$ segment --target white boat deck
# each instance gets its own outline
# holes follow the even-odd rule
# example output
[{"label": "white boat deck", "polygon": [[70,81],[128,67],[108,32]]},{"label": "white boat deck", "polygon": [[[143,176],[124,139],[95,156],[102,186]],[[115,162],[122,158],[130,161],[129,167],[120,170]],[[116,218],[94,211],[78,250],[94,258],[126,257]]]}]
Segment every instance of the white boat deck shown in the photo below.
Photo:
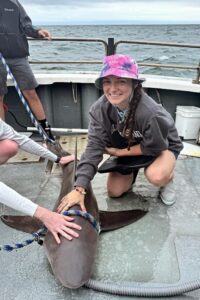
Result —
[{"label": "white boat deck", "polygon": [[[123,197],[114,200],[107,197],[106,190],[106,174],[97,174],[93,182],[93,188],[98,201],[99,208],[105,210],[122,210],[137,208],[142,208],[150,210],[145,217],[133,224],[121,229],[101,235],[93,274],[93,278],[107,282],[134,282],[133,284],[144,286],[162,286],[168,284],[180,284],[198,279],[200,280],[200,182],[199,174],[200,166],[200,158],[181,155],[177,162],[175,182],[177,201],[172,207],[165,207],[158,198],[158,189],[147,182],[141,169],[135,185],[132,190]],[[52,274],[43,248],[36,243],[10,253],[1,251],[0,256],[1,271],[0,280],[1,300],[9,299],[16,300],[34,300],[89,299],[102,300],[107,299],[111,300],[118,299],[146,299],[144,298],[130,297],[106,294],[84,288],[72,290],[62,287]],[[60,190],[61,174],[59,168],[54,166],[51,172],[47,169],[46,161],[42,161],[37,158],[20,152],[17,157],[13,158],[8,164],[0,166],[0,180],[4,182],[25,196],[46,207],[52,208],[58,196]],[[0,222],[0,245],[25,241],[30,236],[10,228]],[[200,299],[200,289],[180,296],[173,297],[172,299],[193,300]],[[61,141],[62,146],[66,148],[69,152],[73,152],[74,146],[74,137],[64,137]],[[86,139],[83,135],[78,137],[78,156],[80,156],[85,144]],[[11,214],[19,214],[8,208],[2,206],[1,213]]]},{"label": "white boat deck", "polygon": [[[168,76],[154,75],[146,74],[142,74],[142,77],[146,78],[146,80],[143,84],[143,88],[154,88],[170,90],[181,91],[186,91],[196,93],[200,93],[200,84],[191,83],[193,80],[188,78],[172,77]],[[73,73],[59,73],[53,74],[49,73],[49,74],[36,73],[35,76],[37,80],[39,85],[47,85],[55,83],[89,83],[94,84],[95,80],[100,74],[96,72],[75,72]],[[11,78],[8,78],[8,86],[13,86],[13,82],[12,82]]]}]

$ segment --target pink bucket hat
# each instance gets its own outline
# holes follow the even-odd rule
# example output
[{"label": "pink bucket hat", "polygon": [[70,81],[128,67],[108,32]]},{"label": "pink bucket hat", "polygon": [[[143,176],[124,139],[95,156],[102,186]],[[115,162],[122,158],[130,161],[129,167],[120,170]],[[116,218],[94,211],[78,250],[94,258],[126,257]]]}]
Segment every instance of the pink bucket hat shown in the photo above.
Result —
[{"label": "pink bucket hat", "polygon": [[143,78],[139,78],[138,70],[138,66],[135,60],[129,56],[127,55],[117,54],[113,54],[115,55],[105,56],[103,60],[103,67],[101,71],[100,76],[95,80],[95,84],[97,88],[101,89],[102,87],[102,82],[104,77],[111,76],[111,75],[124,78],[130,78],[139,82],[142,82],[146,80]]}]

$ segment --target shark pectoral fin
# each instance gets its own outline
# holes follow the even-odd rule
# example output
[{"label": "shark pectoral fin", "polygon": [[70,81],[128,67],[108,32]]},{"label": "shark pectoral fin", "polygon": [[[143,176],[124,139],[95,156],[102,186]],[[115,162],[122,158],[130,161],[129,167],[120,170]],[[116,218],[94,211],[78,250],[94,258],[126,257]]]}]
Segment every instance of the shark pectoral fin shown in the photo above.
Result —
[{"label": "shark pectoral fin", "polygon": [[113,230],[126,226],[142,218],[148,211],[140,210],[128,210],[126,211],[117,211],[113,212],[109,211],[99,211],[100,221],[101,228],[101,232]]},{"label": "shark pectoral fin", "polygon": [[27,233],[31,233],[35,232],[41,228],[43,224],[39,221],[29,216],[20,216],[6,215],[2,215],[1,217],[1,221],[8,226],[17,230],[22,231]]}]

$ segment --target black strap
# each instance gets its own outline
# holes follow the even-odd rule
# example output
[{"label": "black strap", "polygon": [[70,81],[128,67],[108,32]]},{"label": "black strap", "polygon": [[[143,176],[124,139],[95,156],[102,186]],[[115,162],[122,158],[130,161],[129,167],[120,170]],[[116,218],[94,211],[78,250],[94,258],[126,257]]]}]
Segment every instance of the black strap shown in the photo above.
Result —
[{"label": "black strap", "polygon": [[118,172],[124,174],[128,174],[140,168],[143,168],[148,166],[157,158],[152,156],[147,156],[141,155],[143,156],[133,156],[115,157],[113,156],[109,158],[98,168],[98,172],[101,173],[114,172]]}]

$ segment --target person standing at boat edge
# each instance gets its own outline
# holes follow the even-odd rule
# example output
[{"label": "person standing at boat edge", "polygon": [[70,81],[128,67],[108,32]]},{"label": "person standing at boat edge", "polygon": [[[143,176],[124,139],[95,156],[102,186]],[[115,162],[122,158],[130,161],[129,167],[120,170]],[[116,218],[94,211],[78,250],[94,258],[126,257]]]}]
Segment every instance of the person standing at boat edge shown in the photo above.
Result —
[{"label": "person standing at boat edge", "polygon": [[[77,238],[79,234],[73,230],[76,229],[80,231],[81,227],[73,222],[73,218],[58,214],[38,205],[27,198],[21,195],[15,191],[11,188],[0,181],[0,202],[10,207],[23,213],[36,218],[45,224],[45,226],[51,231],[58,244],[60,242],[59,234],[71,241],[73,237]],[[0,118],[0,165],[6,163],[9,158],[13,157],[17,153],[19,148],[27,152],[50,160],[57,163],[64,165],[74,160],[74,155],[59,157],[47,149],[26,136],[15,131],[11,126],[7,124]]]},{"label": "person standing at boat edge", "polygon": [[[27,37],[38,38],[45,38],[49,40],[51,39],[51,35],[47,30],[34,28],[31,20],[18,0],[0,0],[0,50],[17,82],[21,91],[27,100],[32,111],[41,125],[45,130],[50,138],[50,139],[55,140],[51,132],[50,126],[47,121],[42,103],[35,89],[38,85],[38,84],[31,69],[28,61],[29,49]],[[0,116],[3,120],[5,118],[4,113],[3,99],[7,91],[6,80],[7,82],[7,73],[1,61],[0,62]]]},{"label": "person standing at boat edge", "polygon": [[[85,209],[84,198],[88,185],[96,174],[99,164],[103,158],[104,153],[117,157],[138,157],[142,155],[149,157],[154,157],[153,162],[144,169],[144,174],[150,183],[160,188],[160,197],[163,203],[167,205],[171,205],[175,203],[176,197],[173,182],[174,172],[177,158],[183,147],[182,143],[178,135],[172,116],[167,112],[163,106],[157,103],[149,96],[145,92],[142,87],[142,83],[145,79],[139,77],[138,66],[135,60],[128,55],[116,54],[115,55],[105,56],[100,76],[96,79],[95,84],[99,89],[103,89],[103,95],[92,106],[89,113],[90,119],[88,133],[88,142],[85,150],[77,166],[76,179],[74,186],[74,190],[69,193],[63,198],[58,210],[60,212],[78,203],[83,211]],[[109,197],[119,197],[131,189],[137,175],[137,171],[128,169],[125,173],[123,168],[123,172],[109,172],[107,182],[107,189]]]}]

